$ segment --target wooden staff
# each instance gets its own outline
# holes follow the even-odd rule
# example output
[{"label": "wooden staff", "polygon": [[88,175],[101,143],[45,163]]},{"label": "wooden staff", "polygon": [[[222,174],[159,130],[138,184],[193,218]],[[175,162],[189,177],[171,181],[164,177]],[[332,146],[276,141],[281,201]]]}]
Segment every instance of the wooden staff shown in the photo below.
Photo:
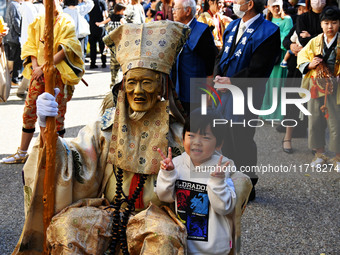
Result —
[{"label": "wooden staff", "polygon": [[[46,165],[43,188],[43,207],[44,239],[43,254],[49,254],[46,237],[46,231],[54,214],[55,198],[55,166],[56,144],[57,138],[55,117],[47,117],[46,124],[45,137],[46,159]],[[44,67],[45,91],[53,95],[54,95],[55,79],[55,73],[53,61],[54,52],[53,48],[54,42],[54,35],[53,31],[54,25],[54,0],[45,0],[45,26],[44,30],[45,52],[44,50],[45,63]]]}]

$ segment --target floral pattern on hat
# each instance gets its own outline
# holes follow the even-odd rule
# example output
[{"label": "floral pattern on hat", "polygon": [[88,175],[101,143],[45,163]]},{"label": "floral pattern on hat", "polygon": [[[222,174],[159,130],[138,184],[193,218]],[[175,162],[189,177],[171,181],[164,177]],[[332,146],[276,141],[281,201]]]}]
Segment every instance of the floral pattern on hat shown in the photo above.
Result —
[{"label": "floral pattern on hat", "polygon": [[109,46],[112,51],[116,52],[115,56],[117,60],[121,65],[124,74],[131,69],[139,67],[147,68],[169,74],[178,53],[185,43],[190,33],[190,28],[182,23],[169,21],[157,21],[153,22],[140,24],[134,24],[130,23],[122,25],[105,36],[103,40]]}]

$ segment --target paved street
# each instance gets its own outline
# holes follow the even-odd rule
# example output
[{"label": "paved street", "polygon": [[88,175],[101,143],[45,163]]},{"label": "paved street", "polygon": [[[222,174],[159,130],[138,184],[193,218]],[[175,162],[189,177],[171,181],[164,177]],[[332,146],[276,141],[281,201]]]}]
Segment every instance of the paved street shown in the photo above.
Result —
[{"label": "paved street", "polygon": [[[290,173],[271,173],[259,174],[260,178],[257,187],[257,199],[253,202],[249,203],[242,219],[242,255],[262,255],[301,254],[311,255],[315,254],[340,255],[340,222],[339,218],[340,204],[340,173],[327,169],[322,173],[313,172],[303,164],[310,163],[313,157],[307,147],[307,139],[302,138],[294,139],[292,143],[295,152],[291,155],[284,153],[281,148],[282,134],[277,133],[275,129],[269,125],[257,129],[256,138],[258,144],[259,166],[286,170],[290,169]],[[0,255],[11,253],[20,235],[24,220],[21,165],[8,165],[0,164]],[[73,98],[68,105],[66,117],[66,137],[74,137],[82,126],[96,119],[99,115],[99,108],[104,95],[109,91],[110,77],[109,67],[105,69],[88,70],[84,78],[88,82],[89,88],[82,84],[77,85]],[[15,153],[20,142],[23,109],[24,101],[15,96],[16,89],[12,89],[9,101],[4,104],[0,104],[1,127],[0,144],[0,158]],[[34,145],[35,138],[30,145]],[[37,137],[38,133],[33,136]]]}]

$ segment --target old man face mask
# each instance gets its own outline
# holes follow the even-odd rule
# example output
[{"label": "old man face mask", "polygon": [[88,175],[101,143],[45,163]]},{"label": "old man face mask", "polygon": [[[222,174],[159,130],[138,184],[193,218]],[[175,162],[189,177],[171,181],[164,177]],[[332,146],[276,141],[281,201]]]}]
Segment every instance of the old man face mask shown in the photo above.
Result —
[{"label": "old man face mask", "polygon": [[159,97],[160,93],[160,75],[156,72],[149,69],[141,68],[136,68],[131,70],[126,73],[125,82],[125,90],[127,97],[127,99],[131,109],[136,112],[144,112],[148,111],[153,108],[157,101]]}]

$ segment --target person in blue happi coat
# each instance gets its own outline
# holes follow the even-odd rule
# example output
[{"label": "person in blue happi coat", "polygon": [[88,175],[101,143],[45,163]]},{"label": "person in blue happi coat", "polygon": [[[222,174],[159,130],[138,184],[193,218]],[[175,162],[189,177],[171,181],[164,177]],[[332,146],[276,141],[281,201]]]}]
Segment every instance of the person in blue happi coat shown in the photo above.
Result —
[{"label": "person in blue happi coat", "polygon": [[[256,166],[257,162],[257,148],[254,140],[255,128],[251,126],[256,126],[255,122],[248,123],[249,120],[257,119],[259,117],[250,111],[247,104],[247,87],[253,88],[253,105],[255,109],[260,109],[265,91],[266,82],[280,53],[280,34],[279,27],[272,23],[264,19],[262,12],[264,8],[265,0],[235,0],[233,7],[234,13],[240,18],[231,22],[227,28],[223,36],[223,46],[221,51],[217,57],[214,73],[215,78],[213,82],[221,84],[232,84],[242,90],[244,97],[244,113],[240,115],[233,112],[240,109],[233,109],[233,97],[230,90],[224,88],[219,89],[222,103],[217,106],[228,123],[226,126],[226,136],[224,145],[222,148],[223,155],[233,159],[238,169],[242,171],[248,166]],[[253,172],[248,172],[254,186],[249,198],[249,200],[255,199],[255,185],[259,177]]]},{"label": "person in blue happi coat", "polygon": [[[218,49],[215,45],[213,36],[208,25],[197,21],[195,17],[196,7],[195,0],[175,0],[175,4],[173,10],[174,21],[180,22],[189,26],[191,30],[190,36],[176,60],[176,68],[172,71],[173,73],[172,77],[176,87],[176,91],[184,109],[187,114],[194,109],[200,105],[199,88],[205,86],[204,79],[208,77],[212,78],[214,67],[215,59],[218,53]],[[199,85],[193,80],[190,78],[203,78],[203,85]]]}]

